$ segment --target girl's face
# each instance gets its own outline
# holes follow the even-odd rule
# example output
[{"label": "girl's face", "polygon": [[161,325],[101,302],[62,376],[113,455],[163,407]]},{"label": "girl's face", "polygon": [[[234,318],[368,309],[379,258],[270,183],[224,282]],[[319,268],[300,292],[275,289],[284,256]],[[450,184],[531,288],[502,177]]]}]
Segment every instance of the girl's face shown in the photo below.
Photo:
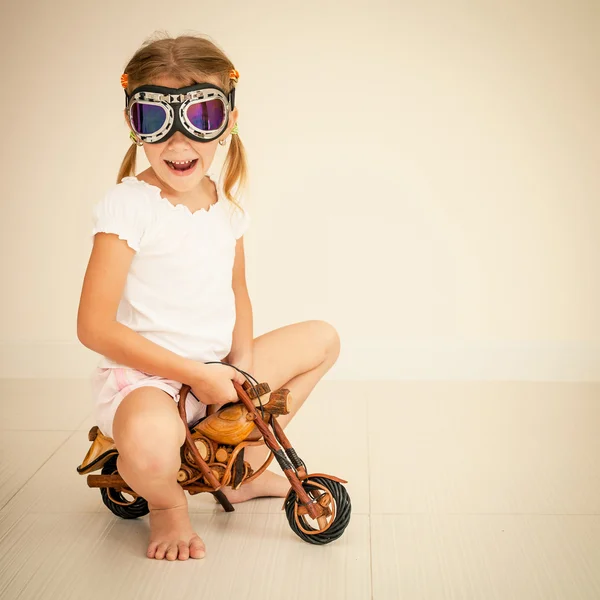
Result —
[{"label": "girl's face", "polygon": [[[227,138],[237,121],[238,111],[237,106],[230,114],[228,126],[219,138],[210,142],[195,142],[177,130],[166,142],[152,144],[144,143],[143,148],[154,174],[164,185],[167,190],[184,193],[197,189],[211,165],[216,151],[219,140]],[[166,161],[185,161],[197,159],[197,163],[192,171],[183,175],[179,174],[170,167]],[[155,85],[175,88],[184,87],[183,83],[172,77],[163,77],[151,83]],[[217,79],[209,77],[201,81],[216,85],[220,88],[221,84]],[[128,116],[125,110],[125,115],[129,126]]]}]

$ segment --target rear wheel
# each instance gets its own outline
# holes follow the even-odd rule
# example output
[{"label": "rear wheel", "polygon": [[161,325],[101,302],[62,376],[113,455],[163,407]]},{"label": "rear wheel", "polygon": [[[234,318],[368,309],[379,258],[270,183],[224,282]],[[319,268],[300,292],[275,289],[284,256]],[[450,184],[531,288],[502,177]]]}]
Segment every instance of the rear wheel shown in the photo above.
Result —
[{"label": "rear wheel", "polygon": [[[149,513],[148,503],[143,497],[134,497],[127,493],[113,488],[100,488],[100,490],[104,504],[117,516],[124,519],[132,519],[144,516]],[[118,473],[117,466],[117,456],[115,455],[106,462],[102,469],[102,475],[110,475]]]}]

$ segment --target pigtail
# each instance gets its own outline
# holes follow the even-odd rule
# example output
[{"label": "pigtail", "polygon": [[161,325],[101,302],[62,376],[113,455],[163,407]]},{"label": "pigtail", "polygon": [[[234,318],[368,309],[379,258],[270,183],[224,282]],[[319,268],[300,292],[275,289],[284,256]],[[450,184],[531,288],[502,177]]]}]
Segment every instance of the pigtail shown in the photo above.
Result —
[{"label": "pigtail", "polygon": [[[245,148],[238,133],[230,136],[230,142],[227,154],[223,165],[224,171],[224,181],[223,190],[226,197],[234,204],[244,212],[243,208],[238,204],[240,197],[239,190],[245,187],[247,182],[248,177],[247,158]],[[235,185],[237,189],[235,194],[231,193]]]}]

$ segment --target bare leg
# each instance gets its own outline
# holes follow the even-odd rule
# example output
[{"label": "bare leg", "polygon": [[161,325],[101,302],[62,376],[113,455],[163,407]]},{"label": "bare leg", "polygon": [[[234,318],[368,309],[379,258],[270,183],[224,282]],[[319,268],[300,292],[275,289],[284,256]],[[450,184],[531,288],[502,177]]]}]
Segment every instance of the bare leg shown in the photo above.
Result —
[{"label": "bare leg", "polygon": [[180,448],[185,438],[185,427],[178,413],[176,404],[166,392],[152,387],[143,387],[133,391],[125,397],[117,409],[113,424],[113,435],[119,454],[116,466],[121,476],[135,492],[146,499],[149,505],[151,534],[147,554],[149,558],[174,560],[205,557],[205,547],[200,537],[193,531],[187,509],[187,498],[176,477],[181,464]]},{"label": "bare leg", "polygon": [[[254,372],[250,373],[260,382],[267,382],[273,390],[280,388],[291,389],[292,403],[289,414],[278,418],[279,423],[284,429],[298,411],[316,385],[337,360],[340,352],[340,339],[335,329],[324,321],[307,321],[268,332],[254,340]],[[290,486],[286,477],[267,470],[253,482],[243,485],[235,491],[228,487],[223,489],[231,503],[236,503],[262,496],[285,497]],[[249,462],[255,471],[260,467],[270,452],[266,446],[246,448],[244,459]],[[259,434],[251,436],[256,439],[261,439]]]}]

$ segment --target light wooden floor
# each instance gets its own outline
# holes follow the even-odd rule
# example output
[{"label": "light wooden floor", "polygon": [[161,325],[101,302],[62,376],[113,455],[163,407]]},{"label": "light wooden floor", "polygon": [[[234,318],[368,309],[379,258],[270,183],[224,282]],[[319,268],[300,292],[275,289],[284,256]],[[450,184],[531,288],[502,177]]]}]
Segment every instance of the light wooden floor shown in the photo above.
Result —
[{"label": "light wooden floor", "polygon": [[91,411],[87,381],[0,381],[0,599],[167,599],[199,598],[221,599],[434,600],[600,600],[600,384],[540,383],[350,382],[322,381],[286,432],[311,471],[329,473],[347,479],[353,506],[352,520],[342,539],[321,548],[304,543],[290,530],[278,499],[261,499],[237,506],[234,514],[225,514],[207,494],[190,498],[193,523],[206,542],[208,554],[204,560],[181,563],[146,559],[147,517],[133,522],[117,519],[102,504],[99,491],[89,488],[75,470],[87,450]]}]

